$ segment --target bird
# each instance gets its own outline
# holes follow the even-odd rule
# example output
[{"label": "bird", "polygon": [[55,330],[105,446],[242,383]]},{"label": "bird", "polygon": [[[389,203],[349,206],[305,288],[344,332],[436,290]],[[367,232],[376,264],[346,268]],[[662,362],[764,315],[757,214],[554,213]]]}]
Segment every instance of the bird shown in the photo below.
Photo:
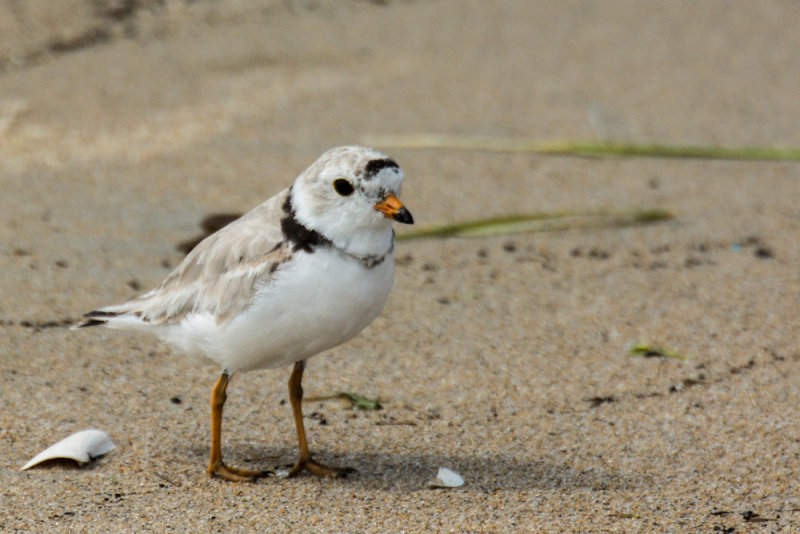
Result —
[{"label": "bird", "polygon": [[211,393],[211,446],[207,475],[233,481],[252,481],[271,473],[229,466],[223,460],[221,444],[222,415],[230,379],[236,373],[293,365],[288,386],[300,454],[286,477],[306,471],[316,475],[335,477],[353,471],[349,468],[324,465],[312,458],[306,438],[302,412],[302,379],[307,359],[352,339],[381,313],[393,283],[395,235],[392,223],[414,224],[412,214],[398,198],[404,175],[395,160],[369,147],[346,146],[329,149],[296,178],[293,184],[200,242],[156,288],[124,303],[102,307],[85,314],[73,329],[98,326],[152,334],[193,358],[217,365],[222,370]]}]

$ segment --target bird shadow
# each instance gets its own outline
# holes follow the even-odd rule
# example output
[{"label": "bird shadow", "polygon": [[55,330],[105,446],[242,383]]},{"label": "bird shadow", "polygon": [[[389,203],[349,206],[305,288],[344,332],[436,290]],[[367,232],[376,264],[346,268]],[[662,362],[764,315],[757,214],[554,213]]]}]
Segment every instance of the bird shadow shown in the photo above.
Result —
[{"label": "bird shadow", "polygon": [[[500,454],[473,456],[438,454],[394,454],[375,452],[350,454],[343,456],[335,456],[311,452],[317,460],[327,464],[350,467],[356,470],[341,479],[341,483],[391,491],[407,492],[426,487],[435,477],[440,467],[445,467],[459,473],[470,487],[485,492],[514,489],[521,490],[535,489],[548,490],[570,489],[613,490],[629,490],[647,482],[640,477],[634,477],[599,468],[579,469],[564,463],[556,463],[546,460],[531,460]],[[224,452],[231,464],[243,467],[272,470],[276,473],[291,467],[297,455],[295,450],[264,449],[255,445],[241,445]],[[196,460],[201,466],[206,461],[208,449],[199,447],[188,447],[184,452],[186,461]]]}]

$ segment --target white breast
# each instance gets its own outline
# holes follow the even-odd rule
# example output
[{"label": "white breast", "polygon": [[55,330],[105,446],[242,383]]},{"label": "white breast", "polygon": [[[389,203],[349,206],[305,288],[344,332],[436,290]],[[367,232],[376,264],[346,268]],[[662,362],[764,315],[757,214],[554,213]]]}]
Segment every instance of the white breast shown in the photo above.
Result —
[{"label": "white breast", "polygon": [[210,314],[190,315],[177,325],[170,327],[164,338],[189,353],[204,356],[232,372],[283,366],[309,357],[347,341],[372,322],[382,310],[392,285],[394,264],[391,254],[379,265],[369,269],[333,249],[319,248],[313,253],[297,252],[292,259],[277,271],[275,280],[258,290],[250,306],[228,323],[218,325]]}]

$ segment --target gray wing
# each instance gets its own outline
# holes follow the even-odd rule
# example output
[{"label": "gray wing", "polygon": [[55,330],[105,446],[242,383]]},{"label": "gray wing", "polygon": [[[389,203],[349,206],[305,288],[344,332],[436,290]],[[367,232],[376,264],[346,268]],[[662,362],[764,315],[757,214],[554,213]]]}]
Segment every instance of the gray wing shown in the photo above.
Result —
[{"label": "gray wing", "polygon": [[219,324],[228,321],[248,306],[257,288],[272,280],[278,267],[291,259],[292,250],[284,240],[280,222],[283,215],[283,205],[289,192],[288,188],[202,241],[160,285],[151,291],[123,304],[102,308],[86,315],[81,327],[104,323],[120,315],[133,316],[144,322],[156,325],[177,323],[190,313],[211,313]]}]

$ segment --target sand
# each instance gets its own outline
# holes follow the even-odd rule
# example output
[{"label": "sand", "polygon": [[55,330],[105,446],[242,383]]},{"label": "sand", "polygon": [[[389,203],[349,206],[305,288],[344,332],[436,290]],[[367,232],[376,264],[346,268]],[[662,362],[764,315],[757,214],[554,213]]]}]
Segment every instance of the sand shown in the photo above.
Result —
[{"label": "sand", "polygon": [[[795,532],[800,530],[800,430],[797,425],[800,307],[800,164],[662,159],[593,159],[470,151],[385,149],[403,166],[407,179],[402,197],[420,227],[511,213],[654,208],[672,211],[674,220],[652,226],[401,242],[394,290],[382,316],[354,340],[310,360],[304,383],[308,396],[350,391],[382,399],[380,411],[354,411],[336,401],[306,403],[306,422],[312,449],[322,461],[353,466],[358,473],[337,481],[306,476],[238,484],[204,478],[209,442],[208,400],[218,369],[197,365],[157,341],[103,330],[69,331],[64,325],[95,307],[123,300],[157,284],[183,257],[174,246],[197,234],[199,221],[210,213],[245,211],[284,187],[325,149],[388,134],[440,133],[469,136],[650,143],[800,146],[800,12],[790,2],[558,2],[438,0],[423,1],[97,2],[73,0],[56,9],[45,1],[0,6],[0,424],[0,530],[116,532]],[[230,386],[223,431],[225,456],[234,465],[273,469],[293,462],[297,451],[286,386],[288,368],[237,375]],[[62,463],[21,472],[24,462],[57,440],[86,427],[106,430],[119,448],[84,468]],[[428,488],[439,467],[452,468],[467,480],[461,489]],[[687,357],[632,357],[628,349],[637,342],[667,348]]]}]

